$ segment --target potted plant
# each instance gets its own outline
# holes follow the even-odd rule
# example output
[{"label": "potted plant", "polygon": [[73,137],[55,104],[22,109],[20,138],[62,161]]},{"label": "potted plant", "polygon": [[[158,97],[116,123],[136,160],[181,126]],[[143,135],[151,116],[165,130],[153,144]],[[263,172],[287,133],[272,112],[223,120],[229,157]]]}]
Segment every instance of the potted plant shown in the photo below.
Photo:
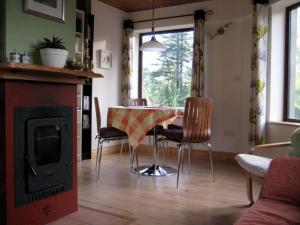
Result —
[{"label": "potted plant", "polygon": [[43,65],[54,67],[62,68],[65,66],[68,55],[68,51],[67,51],[63,41],[60,38],[53,36],[52,40],[45,38],[43,40],[40,44],[40,52],[41,58]]}]

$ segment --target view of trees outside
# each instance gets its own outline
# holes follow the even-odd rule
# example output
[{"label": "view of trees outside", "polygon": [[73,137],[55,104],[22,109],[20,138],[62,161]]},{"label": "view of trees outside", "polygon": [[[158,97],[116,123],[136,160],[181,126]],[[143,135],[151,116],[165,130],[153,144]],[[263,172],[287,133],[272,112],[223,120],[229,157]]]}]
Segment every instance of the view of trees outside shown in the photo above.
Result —
[{"label": "view of trees outside", "polygon": [[[175,106],[180,107],[184,106],[185,100],[190,95],[192,68],[193,35],[193,31],[185,31],[183,32],[177,32],[160,34],[156,34],[156,39],[160,42],[164,44],[166,48],[165,51],[159,53],[151,52],[143,52],[143,79],[142,88],[143,98],[147,99],[149,105]],[[146,35],[141,38],[143,42],[149,41],[152,35]]]},{"label": "view of trees outside", "polygon": [[291,43],[290,59],[290,72],[291,72],[290,76],[294,76],[294,79],[290,79],[290,81],[294,80],[294,84],[290,84],[290,87],[295,88],[289,92],[294,94],[292,95],[294,96],[290,96],[290,113],[289,117],[291,118],[300,120],[300,7],[298,7],[298,8],[292,11],[291,14],[291,21],[292,27],[293,27],[297,30],[292,30],[290,35],[292,36],[295,35],[289,40],[294,40],[294,43]]}]

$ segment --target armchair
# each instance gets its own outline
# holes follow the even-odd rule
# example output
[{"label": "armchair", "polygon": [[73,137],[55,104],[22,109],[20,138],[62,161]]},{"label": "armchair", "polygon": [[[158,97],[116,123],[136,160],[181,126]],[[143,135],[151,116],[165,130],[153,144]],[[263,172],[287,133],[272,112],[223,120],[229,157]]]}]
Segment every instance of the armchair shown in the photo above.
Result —
[{"label": "armchair", "polygon": [[252,224],[261,225],[285,224],[294,225],[300,224],[300,182],[299,178],[300,164],[300,157],[279,157],[272,160],[261,191],[258,199],[255,204],[245,211],[241,218],[234,225],[248,225]]},{"label": "armchair", "polygon": [[280,142],[282,143],[277,143],[258,145],[247,154],[238,154],[235,158],[239,165],[244,169],[246,173],[247,187],[247,192],[248,200],[250,201],[250,205],[254,203],[253,196],[253,191],[252,187],[253,179],[256,179],[262,181],[264,178],[266,174],[272,159],[270,158],[255,155],[258,151],[265,150],[274,150],[275,148],[282,147],[286,147],[291,145],[291,142]]}]

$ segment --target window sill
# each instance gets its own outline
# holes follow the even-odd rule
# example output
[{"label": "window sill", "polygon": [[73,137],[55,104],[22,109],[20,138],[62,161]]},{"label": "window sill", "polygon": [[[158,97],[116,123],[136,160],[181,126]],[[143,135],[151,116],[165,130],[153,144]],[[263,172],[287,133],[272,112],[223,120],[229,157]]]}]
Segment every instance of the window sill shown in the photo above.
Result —
[{"label": "window sill", "polygon": [[268,124],[281,125],[295,127],[300,127],[300,123],[291,122],[279,121],[270,121],[266,123]]}]

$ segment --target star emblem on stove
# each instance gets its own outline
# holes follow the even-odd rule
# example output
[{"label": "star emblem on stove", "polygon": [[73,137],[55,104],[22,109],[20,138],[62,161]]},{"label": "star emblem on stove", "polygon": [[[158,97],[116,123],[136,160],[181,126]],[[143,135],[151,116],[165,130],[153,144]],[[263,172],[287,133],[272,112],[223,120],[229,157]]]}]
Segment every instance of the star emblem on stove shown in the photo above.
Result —
[{"label": "star emblem on stove", "polygon": [[51,207],[48,205],[44,205],[46,206],[42,208],[43,212],[44,217],[45,216],[48,216],[51,211]]}]

